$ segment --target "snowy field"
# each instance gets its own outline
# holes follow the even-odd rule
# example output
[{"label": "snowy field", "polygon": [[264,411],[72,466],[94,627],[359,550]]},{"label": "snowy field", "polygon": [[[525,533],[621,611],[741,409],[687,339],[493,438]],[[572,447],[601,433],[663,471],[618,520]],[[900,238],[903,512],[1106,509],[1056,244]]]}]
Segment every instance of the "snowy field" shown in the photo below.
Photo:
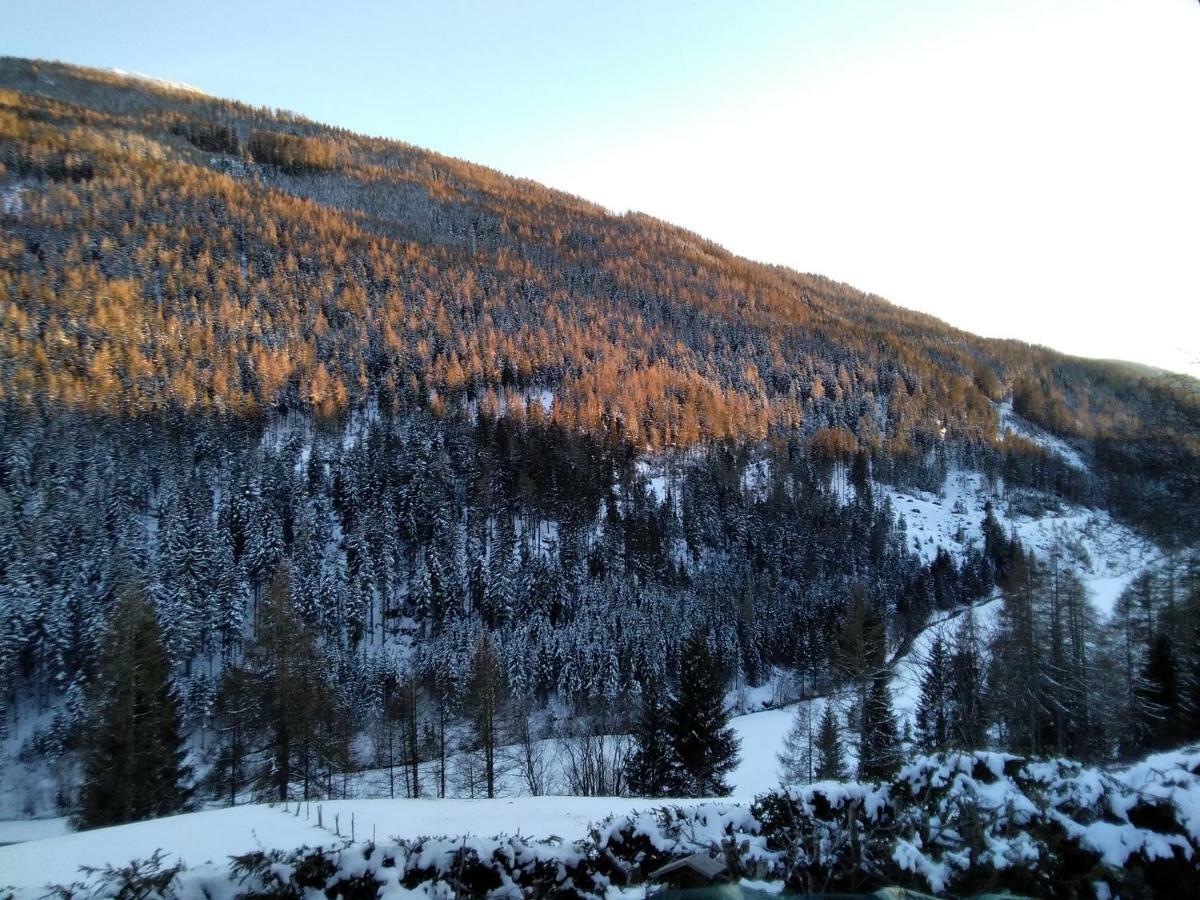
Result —
[{"label": "snowy field", "polygon": [[[482,839],[503,834],[574,841],[588,835],[588,822],[645,811],[653,804],[680,803],[684,809],[679,832],[667,835],[660,819],[635,815],[632,827],[661,850],[682,855],[704,849],[731,833],[748,847],[760,828],[736,801],[642,801],[601,798],[546,797],[484,801],[349,801],[320,804],[325,827],[314,825],[314,806],[271,807],[256,805],[179,816],[0,848],[0,885],[10,884],[19,900],[43,896],[47,882],[66,883],[79,878],[78,866],[118,865],[163,849],[167,862],[186,861],[190,870],[182,884],[186,896],[232,897],[236,886],[228,876],[227,857],[256,850],[326,847],[344,842],[347,817],[354,815],[358,840],[376,839],[452,836],[421,851],[421,859],[448,861],[455,846],[496,847]],[[1048,830],[1059,841],[1065,836],[1117,873],[1132,861],[1168,859],[1178,850],[1188,859],[1200,836],[1200,747],[1151,757],[1126,769],[1107,773],[1053,760],[1028,762],[1010,770],[1008,756],[991,752],[919,758],[902,768],[896,780],[909,786],[824,782],[786,792],[804,806],[817,792],[834,805],[854,803],[883,808],[896,797],[930,789],[938,816],[952,817],[964,797],[997,814],[982,816],[988,850],[980,859],[991,859],[997,873],[1017,865],[1057,865],[1036,838]],[[921,874],[936,893],[948,888],[968,855],[956,847],[920,843],[919,832],[928,826],[929,808],[902,804],[896,812],[902,836],[884,836],[897,842],[888,857],[903,870]],[[1157,826],[1132,815],[1133,808],[1145,801],[1171,809],[1170,818]],[[368,871],[385,881],[378,858],[368,868],[351,852],[338,858],[346,877]],[[579,859],[576,849],[548,847],[538,852],[547,858]],[[1004,821],[1013,815],[1035,830],[1012,838]],[[620,822],[596,830],[602,846],[608,846]],[[343,831],[340,837],[329,828],[335,814]],[[836,816],[823,827],[843,827]]]},{"label": "snowy field", "polygon": [[68,834],[71,830],[68,817],[55,817],[51,818],[6,820],[0,821],[0,846],[28,841],[37,840]]},{"label": "snowy field", "polygon": [[[79,866],[119,865],[164,849],[171,861],[180,860],[193,867],[206,862],[223,863],[228,857],[262,849],[282,849],[337,845],[351,835],[351,819],[356,839],[467,835],[485,837],[507,834],[572,841],[587,836],[589,825],[612,814],[625,814],[668,802],[613,798],[553,797],[488,800],[368,800],[323,802],[289,807],[256,804],[183,815],[0,847],[0,884],[19,888],[22,896],[35,897],[47,883],[68,883],[80,878]],[[319,806],[323,827],[317,825]]]},{"label": "snowy field", "polygon": [[[469,800],[362,799],[290,805],[286,814],[282,807],[258,804],[187,814],[88,832],[61,834],[66,820],[49,820],[43,828],[56,836],[46,836],[31,827],[23,837],[18,827],[32,823],[0,823],[0,835],[29,842],[0,847],[0,884],[18,887],[22,897],[35,897],[46,883],[67,883],[80,878],[79,867],[123,863],[164,850],[172,860],[181,860],[192,866],[260,849],[281,849],[338,844],[353,833],[357,840],[468,835],[486,837],[505,834],[570,841],[587,836],[589,825],[612,815],[622,815],[668,803],[695,804],[697,800],[652,800],[632,798],[548,796]],[[742,740],[742,760],[730,779],[735,794],[722,802],[748,804],[758,794],[780,786],[776,754],[794,718],[794,708],[770,710],[734,718],[731,723]]]}]

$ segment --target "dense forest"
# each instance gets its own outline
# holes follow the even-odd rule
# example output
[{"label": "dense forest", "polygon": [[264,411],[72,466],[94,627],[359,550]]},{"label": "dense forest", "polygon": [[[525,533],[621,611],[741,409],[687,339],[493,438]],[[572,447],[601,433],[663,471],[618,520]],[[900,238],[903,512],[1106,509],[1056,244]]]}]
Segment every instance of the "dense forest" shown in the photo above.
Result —
[{"label": "dense forest", "polygon": [[[793,697],[848,691],[848,716],[821,725],[825,771],[839,771],[839,727],[853,729],[862,773],[886,778],[904,749],[984,746],[1102,761],[1200,736],[1200,571],[1190,550],[1200,536],[1200,401],[1191,382],[970,335],[826,279],[742,260],[692,234],[635,213],[619,216],[577,198],[403,144],[357,136],[289,115],[58,64],[0,59],[0,727],[30,755],[64,763],[62,806],[95,825],[163,811],[156,798],[335,795],[355,765],[389,769],[392,792],[494,794],[498,767],[520,770],[527,791],[541,790],[540,737],[566,741],[571,791],[718,794],[732,747],[716,695],[787,673]],[[1095,622],[1074,576],[1031,554],[979,509],[986,541],[960,556],[917,557],[879,483],[936,489],[955,466],[1068,502],[1103,506],[1155,539],[1170,558],[1122,601],[1112,622]],[[957,609],[1001,591],[1005,611],[995,636],[964,629],[932,655],[915,735],[888,709],[888,665],[936,612]],[[145,765],[179,788],[115,800],[101,789],[121,749],[111,722],[156,722]],[[1023,418],[1074,447],[1089,464],[1081,470],[1000,426],[1004,401]],[[711,735],[699,751],[684,739],[703,726]],[[186,742],[203,783],[187,782]]]}]

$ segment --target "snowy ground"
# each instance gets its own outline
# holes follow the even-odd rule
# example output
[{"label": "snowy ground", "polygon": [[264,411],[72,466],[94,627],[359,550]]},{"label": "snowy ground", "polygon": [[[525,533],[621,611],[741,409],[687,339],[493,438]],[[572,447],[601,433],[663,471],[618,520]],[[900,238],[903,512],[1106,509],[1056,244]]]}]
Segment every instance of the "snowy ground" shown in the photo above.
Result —
[{"label": "snowy ground", "polygon": [[[930,647],[935,637],[939,635],[951,643],[967,611],[959,610],[947,615],[940,616],[915,637],[907,652],[895,661],[891,686],[894,711],[899,721],[909,720],[913,723],[920,699],[921,682]],[[979,635],[985,639],[989,632],[995,625],[1002,601],[994,598],[974,606],[971,610]]]},{"label": "snowy ground", "polygon": [[[602,797],[513,797],[491,800],[361,799],[302,804],[291,804],[286,815],[282,808],[258,804],[175,816],[159,820],[88,832],[64,834],[65,820],[44,820],[44,824],[0,822],[0,842],[23,840],[29,843],[0,846],[0,884],[19,887],[21,896],[35,897],[46,883],[66,883],[79,878],[79,867],[124,863],[135,858],[146,858],[159,848],[192,866],[259,849],[330,845],[353,833],[357,839],[468,834],[487,838],[501,833],[572,840],[586,836],[589,823],[671,802],[694,802]],[[781,785],[776,755],[793,720],[794,706],[734,717],[731,723],[742,742],[741,762],[729,778],[735,793],[727,802],[748,804],[756,795]]]},{"label": "snowy ground", "polygon": [[[21,897],[37,897],[47,884],[69,883],[80,878],[80,866],[122,865],[134,859],[146,859],[159,849],[165,851],[169,861],[182,860],[192,867],[208,862],[223,863],[228,857],[262,849],[289,849],[339,844],[351,835],[351,819],[356,839],[416,838],[423,836],[492,836],[507,834],[571,841],[586,837],[590,825],[612,815],[622,815],[668,803],[700,802],[620,798],[556,797],[522,797],[492,800],[361,800],[312,803],[284,808],[257,804],[183,815],[0,847],[0,886],[16,887]],[[323,827],[317,825],[319,806]]]},{"label": "snowy ground", "polygon": [[1014,411],[1011,398],[995,406],[999,417],[999,439],[1004,440],[1009,433],[1034,442],[1050,452],[1060,457],[1069,465],[1077,469],[1086,470],[1086,464],[1077,450],[1065,442],[1019,416]]},{"label": "snowy ground", "polygon": [[[666,802],[622,798],[528,797],[491,800],[366,800],[323,802],[290,807],[286,813],[282,807],[257,804],[183,815],[0,847],[0,884],[20,888],[22,896],[36,896],[47,883],[68,883],[80,878],[79,866],[119,865],[164,850],[172,860],[183,860],[191,867],[207,862],[224,862],[228,857],[262,849],[289,849],[339,844],[351,835],[351,819],[357,839],[468,835],[486,837],[507,833],[540,838],[558,837],[568,841],[586,837],[589,824],[612,814],[625,814]],[[317,825],[319,813],[324,827]]]},{"label": "snowy ground", "polygon": [[61,836],[71,832],[68,817],[56,817],[54,818],[5,820],[0,821],[0,846]]}]

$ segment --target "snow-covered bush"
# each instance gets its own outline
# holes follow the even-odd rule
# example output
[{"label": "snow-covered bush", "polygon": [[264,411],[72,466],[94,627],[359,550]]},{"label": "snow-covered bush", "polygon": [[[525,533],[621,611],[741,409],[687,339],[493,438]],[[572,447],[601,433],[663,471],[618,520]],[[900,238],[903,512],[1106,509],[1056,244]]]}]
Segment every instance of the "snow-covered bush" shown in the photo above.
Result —
[{"label": "snow-covered bush", "polygon": [[959,896],[1004,891],[1041,897],[1107,897],[1200,896],[1200,748],[1154,756],[1123,771],[1102,771],[1063,760],[1031,760],[989,752],[939,754],[918,758],[885,783],[825,782],[766,793],[750,807],[718,802],[660,808],[608,819],[593,826],[587,839],[571,843],[508,836],[404,840],[345,844],[341,848],[252,853],[235,859],[228,869],[166,870],[157,865],[100,872],[90,884],[64,889],[73,897],[306,898],[322,895],[356,900],[405,897],[604,897],[616,889],[640,884],[665,863],[701,852],[721,859],[730,877],[775,882],[805,893],[872,890],[888,884]]},{"label": "snow-covered bush", "polygon": [[1002,889],[1037,896],[1200,896],[1200,751],[1159,755],[1123,773],[1107,773],[1064,760],[1035,761],[988,752],[940,754],[916,759],[887,784],[825,783],[764,795],[754,804],[753,813],[767,839],[767,849],[780,855],[782,877],[789,886],[807,891],[857,890],[894,883],[939,893],[972,894]]}]

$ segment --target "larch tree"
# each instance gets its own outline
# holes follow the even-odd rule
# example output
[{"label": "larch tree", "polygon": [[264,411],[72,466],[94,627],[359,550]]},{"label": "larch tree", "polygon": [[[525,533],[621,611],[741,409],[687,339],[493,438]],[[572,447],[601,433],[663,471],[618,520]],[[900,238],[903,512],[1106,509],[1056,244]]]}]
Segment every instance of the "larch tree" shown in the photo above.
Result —
[{"label": "larch tree", "polygon": [[297,777],[302,780],[303,795],[307,800],[314,791],[322,721],[329,716],[330,702],[326,677],[313,634],[297,616],[293,605],[287,565],[282,564],[277,567],[260,610],[254,641],[247,650],[247,664],[255,695],[255,721],[265,734],[272,755],[263,773],[263,782],[277,799],[286,801],[292,781]]},{"label": "larch tree", "polygon": [[483,755],[483,780],[488,799],[495,797],[497,780],[497,750],[500,743],[500,726],[506,690],[506,681],[504,671],[491,638],[485,635],[477,643],[471,672],[471,695],[470,699],[475,741]]}]

